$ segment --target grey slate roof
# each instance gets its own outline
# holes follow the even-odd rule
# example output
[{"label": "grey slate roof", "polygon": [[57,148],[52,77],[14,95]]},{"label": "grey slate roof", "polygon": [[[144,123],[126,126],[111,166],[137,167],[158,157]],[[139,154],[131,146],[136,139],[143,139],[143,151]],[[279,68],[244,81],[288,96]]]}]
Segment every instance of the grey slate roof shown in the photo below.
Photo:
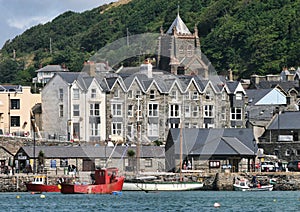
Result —
[{"label": "grey slate roof", "polygon": [[228,88],[230,93],[233,94],[234,93],[236,89],[239,84],[239,82],[237,81],[228,81],[226,82],[227,88]]},{"label": "grey slate roof", "polygon": [[[186,128],[182,129],[183,149],[183,154],[198,155],[212,155],[210,156],[219,155],[225,155],[248,156],[253,156],[257,150],[257,146],[254,141],[254,137],[252,129],[242,128],[238,129],[232,128],[218,129]],[[174,142],[175,148],[175,154],[179,154],[180,148],[180,129],[170,129],[168,139],[171,134],[173,141],[166,141],[169,142]]]},{"label": "grey slate roof", "polygon": [[35,71],[36,72],[61,72],[68,71],[68,70],[63,68],[59,65],[48,65],[46,66],[41,68]]},{"label": "grey slate roof", "polygon": [[297,112],[284,112],[279,115],[279,125],[278,122],[278,116],[273,120],[267,128],[267,130],[277,130],[278,128],[286,130],[300,129],[300,111],[295,111]]}]

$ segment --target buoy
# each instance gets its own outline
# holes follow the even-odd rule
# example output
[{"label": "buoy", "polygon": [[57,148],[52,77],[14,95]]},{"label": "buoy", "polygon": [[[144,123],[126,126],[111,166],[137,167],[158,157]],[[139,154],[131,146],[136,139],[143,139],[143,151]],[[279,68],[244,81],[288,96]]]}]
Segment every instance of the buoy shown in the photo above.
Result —
[{"label": "buoy", "polygon": [[272,201],[276,202],[278,200],[275,199]]},{"label": "buoy", "polygon": [[220,203],[216,203],[218,202],[214,203],[214,207],[217,208],[219,208],[221,206]]},{"label": "buoy", "polygon": [[31,192],[31,194],[35,194],[35,192]]},{"label": "buoy", "polygon": [[58,189],[61,190],[61,186],[62,185],[58,184]]},{"label": "buoy", "polygon": [[40,194],[40,198],[44,199],[45,197],[46,196],[42,194],[41,196]]},{"label": "buoy", "polygon": [[21,197],[18,195],[15,197],[18,199]]}]

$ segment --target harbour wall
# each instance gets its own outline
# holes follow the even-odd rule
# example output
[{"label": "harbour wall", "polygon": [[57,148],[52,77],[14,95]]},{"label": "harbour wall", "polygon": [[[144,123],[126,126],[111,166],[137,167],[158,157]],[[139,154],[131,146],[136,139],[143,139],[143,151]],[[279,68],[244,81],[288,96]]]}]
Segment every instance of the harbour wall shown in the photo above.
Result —
[{"label": "harbour wall", "polygon": [[[257,180],[265,182],[270,182],[271,179],[274,184],[274,190],[289,191],[300,190],[300,172],[251,172],[247,173],[204,173],[200,175],[200,177],[203,181],[204,185],[203,190],[228,191],[233,191],[233,185],[235,178],[245,178],[249,180],[255,175]],[[25,192],[26,190],[25,182],[33,181],[33,174],[22,174],[8,175],[0,174],[0,192]],[[59,176],[57,175],[48,175],[48,184],[55,184],[59,178],[67,178],[71,176],[67,175],[65,176],[63,175]],[[89,174],[80,173],[81,177],[88,178]],[[199,178],[199,173],[195,175]]]}]

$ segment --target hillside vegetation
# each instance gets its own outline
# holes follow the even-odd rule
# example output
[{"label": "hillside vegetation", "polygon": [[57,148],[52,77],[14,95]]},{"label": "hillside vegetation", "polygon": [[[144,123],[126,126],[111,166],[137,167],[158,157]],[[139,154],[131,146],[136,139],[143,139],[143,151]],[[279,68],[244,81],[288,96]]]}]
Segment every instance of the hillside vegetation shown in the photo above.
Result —
[{"label": "hillside vegetation", "polygon": [[[261,74],[278,73],[285,66],[298,66],[300,62],[300,13],[300,0],[185,0],[180,2],[180,16],[192,32],[195,24],[198,28],[202,51],[210,60],[219,73],[230,68],[240,77],[247,77],[254,73]],[[108,43],[126,36],[127,27],[131,35],[149,32],[159,33],[161,25],[165,32],[176,17],[178,4],[178,0],[130,0],[118,5],[105,5],[83,13],[67,12],[59,16],[50,22],[32,27],[21,35],[5,43],[0,53],[0,83],[16,83],[24,85],[30,84],[35,69],[48,64],[64,64],[72,71],[80,71],[84,61]],[[16,59],[12,58],[14,49],[16,53]]]}]

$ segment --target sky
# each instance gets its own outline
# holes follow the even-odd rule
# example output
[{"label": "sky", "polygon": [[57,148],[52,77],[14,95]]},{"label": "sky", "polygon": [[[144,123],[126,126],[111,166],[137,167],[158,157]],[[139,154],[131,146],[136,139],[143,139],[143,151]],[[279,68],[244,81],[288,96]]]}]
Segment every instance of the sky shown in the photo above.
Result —
[{"label": "sky", "polygon": [[81,12],[92,9],[104,4],[112,2],[117,0],[0,0],[0,50],[6,41],[15,37],[21,34],[26,30],[36,25],[46,23],[50,21],[61,14],[67,11]]}]

